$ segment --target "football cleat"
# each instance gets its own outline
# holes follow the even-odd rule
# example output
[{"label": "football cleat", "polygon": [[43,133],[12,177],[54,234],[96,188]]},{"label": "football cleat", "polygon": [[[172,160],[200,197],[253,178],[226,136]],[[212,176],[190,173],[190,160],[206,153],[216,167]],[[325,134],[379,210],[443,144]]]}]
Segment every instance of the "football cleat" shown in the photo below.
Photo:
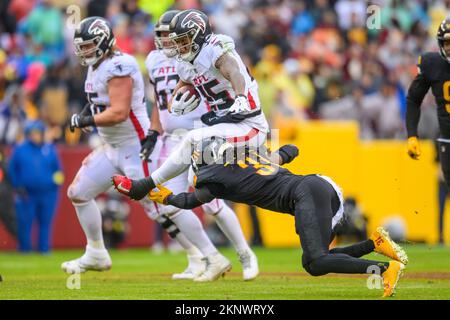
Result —
[{"label": "football cleat", "polygon": [[396,261],[390,261],[389,266],[386,270],[382,275],[383,279],[384,292],[382,297],[389,297],[394,296],[396,287],[399,280],[403,273],[404,268],[405,270],[405,265],[400,262]]},{"label": "football cleat", "polygon": [[69,261],[63,262],[61,265],[61,269],[65,272],[69,274],[77,274],[84,273],[89,270],[96,271],[105,271],[111,269],[112,265],[111,259],[106,249],[97,249],[91,248],[87,246],[85,254],[81,257],[77,259]]},{"label": "football cleat", "polygon": [[172,279],[175,280],[192,280],[197,277],[202,273],[205,271],[206,265],[205,261],[204,261],[202,256],[189,256],[188,254],[188,259],[189,263],[187,268],[181,273],[175,274],[172,275]]},{"label": "football cleat", "polygon": [[140,200],[146,196],[155,186],[154,185],[153,180],[145,178],[138,180],[133,180],[125,176],[117,175],[112,176],[112,183],[115,189],[119,192],[125,195],[134,200]]},{"label": "football cleat", "polygon": [[255,279],[258,275],[259,274],[259,270],[257,258],[253,251],[249,250],[241,253],[238,253],[239,259],[242,265],[243,271],[243,277],[244,281],[247,281]]},{"label": "football cleat", "polygon": [[198,276],[194,278],[194,281],[199,282],[208,282],[216,280],[221,276],[223,276],[226,272],[230,271],[232,267],[230,261],[226,257],[219,253],[214,254],[209,256],[202,259],[205,261],[206,265],[205,271]]},{"label": "football cleat", "polygon": [[378,253],[382,254],[390,258],[398,261],[405,265],[408,263],[408,257],[405,251],[396,243],[391,239],[388,232],[382,227],[378,227],[372,234],[370,238],[374,243],[375,247],[374,251]]}]

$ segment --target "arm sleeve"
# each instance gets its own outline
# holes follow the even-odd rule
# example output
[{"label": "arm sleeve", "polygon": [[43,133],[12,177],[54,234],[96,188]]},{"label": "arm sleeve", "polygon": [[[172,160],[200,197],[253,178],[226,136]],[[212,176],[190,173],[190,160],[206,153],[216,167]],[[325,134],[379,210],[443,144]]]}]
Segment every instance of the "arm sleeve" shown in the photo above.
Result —
[{"label": "arm sleeve", "polygon": [[423,73],[423,67],[421,63],[422,58],[419,58],[419,65],[418,63],[419,72],[418,74],[409,87],[407,96],[406,101],[406,123],[407,133],[408,137],[414,136],[418,136],[417,130],[421,112],[420,108],[423,100],[431,85]]},{"label": "arm sleeve", "polygon": [[167,204],[183,209],[192,209],[199,206],[203,204],[204,203],[199,200],[198,200],[195,194],[196,193],[179,193],[181,194],[174,195],[170,195],[168,198]]}]

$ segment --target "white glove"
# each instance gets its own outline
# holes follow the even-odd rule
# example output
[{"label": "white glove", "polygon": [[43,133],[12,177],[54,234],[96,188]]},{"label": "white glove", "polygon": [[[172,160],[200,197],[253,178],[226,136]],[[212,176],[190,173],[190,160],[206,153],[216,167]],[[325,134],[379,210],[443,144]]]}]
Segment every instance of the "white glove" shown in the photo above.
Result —
[{"label": "white glove", "polygon": [[230,107],[229,112],[232,113],[247,113],[251,111],[251,109],[247,98],[243,95],[237,95],[235,99],[234,104]]},{"label": "white glove", "polygon": [[192,95],[192,97],[188,100],[186,100],[188,95],[189,95],[189,91],[187,91],[180,97],[179,101],[174,97],[171,104],[170,109],[169,111],[174,115],[178,116],[189,113],[190,112],[197,108],[199,103],[198,99],[196,95]]}]

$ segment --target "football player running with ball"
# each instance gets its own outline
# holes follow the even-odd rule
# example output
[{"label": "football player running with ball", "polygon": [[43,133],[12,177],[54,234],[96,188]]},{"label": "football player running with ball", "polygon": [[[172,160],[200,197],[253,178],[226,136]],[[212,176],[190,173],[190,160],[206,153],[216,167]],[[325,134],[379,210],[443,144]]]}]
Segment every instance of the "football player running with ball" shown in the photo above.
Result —
[{"label": "football player running with ball", "polygon": [[[140,159],[141,142],[143,145],[146,140],[145,132],[149,131],[150,125],[145,103],[144,83],[136,60],[131,56],[120,52],[115,46],[115,39],[109,23],[101,17],[90,17],[81,21],[75,31],[74,39],[75,53],[83,66],[88,66],[88,72],[85,84],[85,89],[89,103],[80,114],[71,115],[70,130],[81,129],[96,126],[103,143],[102,147],[95,150],[84,160],[74,180],[68,190],[68,195],[74,206],[79,220],[87,239],[86,252],[82,257],[62,263],[62,269],[68,273],[81,273],[90,270],[102,271],[110,269],[112,264],[111,259],[104,245],[102,234],[102,221],[101,214],[94,200],[96,196],[110,188],[110,176],[118,173],[125,174],[138,179],[149,175],[148,163]],[[194,245],[200,250],[210,271],[210,277],[203,281],[212,281],[231,268],[229,261],[219,253],[205,233],[197,216],[192,211],[180,210],[176,215],[172,215],[170,219],[162,214],[156,218],[184,248]],[[154,204],[148,198],[141,202],[147,212],[152,212]]]},{"label": "football player running with ball", "polygon": [[[182,193],[174,195],[171,190],[159,185],[159,191],[152,191],[149,196],[152,200],[180,208],[191,209],[217,198],[247,204],[282,213],[287,213],[294,216],[296,232],[299,235],[303,251],[302,264],[305,270],[313,276],[320,276],[329,273],[364,274],[376,271],[382,276],[384,285],[384,297],[392,296],[408,259],[403,249],[391,240],[387,232],[382,228],[378,228],[368,240],[347,247],[328,249],[333,237],[333,230],[343,216],[343,196],[341,190],[330,178],[316,174],[304,175],[297,175],[272,163],[258,152],[235,147],[220,137],[212,137],[198,143],[192,153],[192,166],[196,174],[195,192],[191,193]],[[375,251],[394,259],[389,262],[384,262],[362,259],[361,257]]]},{"label": "football player running with ball", "polygon": [[[150,159],[150,172],[155,171],[179,145],[183,139],[183,135],[194,128],[195,122],[200,123],[200,117],[208,111],[202,99],[197,101],[195,96],[191,97],[193,111],[181,116],[174,115],[168,111],[168,103],[179,80],[176,67],[176,60],[177,50],[171,45],[174,41],[168,40],[171,19],[181,11],[171,10],[161,16],[155,26],[155,41],[157,49],[149,53],[146,60],[146,66],[154,92],[155,103],[153,107],[151,119],[151,126],[141,151],[142,160]],[[258,274],[258,264],[256,256],[247,244],[238,220],[231,208],[227,206],[223,200],[215,200],[202,205],[203,211],[215,218],[218,225],[234,246],[243,268],[243,280],[253,280]],[[173,279],[192,279],[198,277],[205,269],[201,253],[194,247],[187,248],[189,266],[182,274],[173,274]],[[163,185],[176,192],[187,192],[189,186],[187,170]],[[176,207],[155,203],[148,214],[154,219],[162,215],[171,217],[181,210]]]},{"label": "football player running with ball", "polygon": [[[257,83],[251,76],[234,47],[234,42],[229,36],[212,34],[208,18],[203,12],[196,10],[185,10],[176,14],[172,19],[169,25],[169,36],[161,39],[172,43],[172,49],[176,51],[177,55],[176,69],[180,79],[172,94],[176,97],[178,89],[189,84],[194,86],[202,95],[211,111],[203,115],[201,119],[206,126],[188,132],[178,146],[163,164],[146,179],[134,181],[129,185],[120,185],[121,190],[133,199],[139,200],[145,197],[157,184],[161,184],[179,175],[189,168],[191,151],[194,145],[205,138],[215,136],[222,137],[232,144],[259,147],[265,142],[268,131],[268,125],[260,106]],[[173,98],[168,107],[169,112],[175,115],[185,114],[193,108],[191,99],[184,94],[179,100]],[[119,175],[113,179],[115,185],[119,186],[121,179]]]}]

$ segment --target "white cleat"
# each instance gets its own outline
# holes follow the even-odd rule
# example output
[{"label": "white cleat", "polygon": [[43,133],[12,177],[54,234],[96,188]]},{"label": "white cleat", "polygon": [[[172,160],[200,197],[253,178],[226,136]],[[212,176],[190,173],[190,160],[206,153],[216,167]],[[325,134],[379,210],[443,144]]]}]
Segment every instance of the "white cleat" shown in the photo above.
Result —
[{"label": "white cleat", "polygon": [[237,254],[242,265],[243,271],[243,280],[246,281],[252,280],[256,278],[259,274],[259,270],[257,258],[253,251],[250,249]]},{"label": "white cleat", "polygon": [[173,274],[172,277],[173,280],[192,280],[197,277],[202,273],[205,271],[206,265],[205,261],[204,261],[202,256],[194,255],[196,256],[189,256],[188,254],[188,267],[181,273]]},{"label": "white cleat", "polygon": [[108,252],[106,249],[96,249],[86,246],[86,250],[85,254],[81,257],[77,259],[69,261],[63,262],[61,265],[61,269],[65,272],[69,274],[78,274],[83,273],[89,270],[96,271],[105,271],[111,269],[112,265],[112,262]]},{"label": "white cleat", "polygon": [[198,276],[194,278],[194,281],[199,282],[208,282],[216,280],[221,276],[223,276],[226,272],[230,271],[232,267],[230,261],[226,257],[219,253],[217,253],[204,258],[203,259],[206,263],[206,267],[205,271]]}]

